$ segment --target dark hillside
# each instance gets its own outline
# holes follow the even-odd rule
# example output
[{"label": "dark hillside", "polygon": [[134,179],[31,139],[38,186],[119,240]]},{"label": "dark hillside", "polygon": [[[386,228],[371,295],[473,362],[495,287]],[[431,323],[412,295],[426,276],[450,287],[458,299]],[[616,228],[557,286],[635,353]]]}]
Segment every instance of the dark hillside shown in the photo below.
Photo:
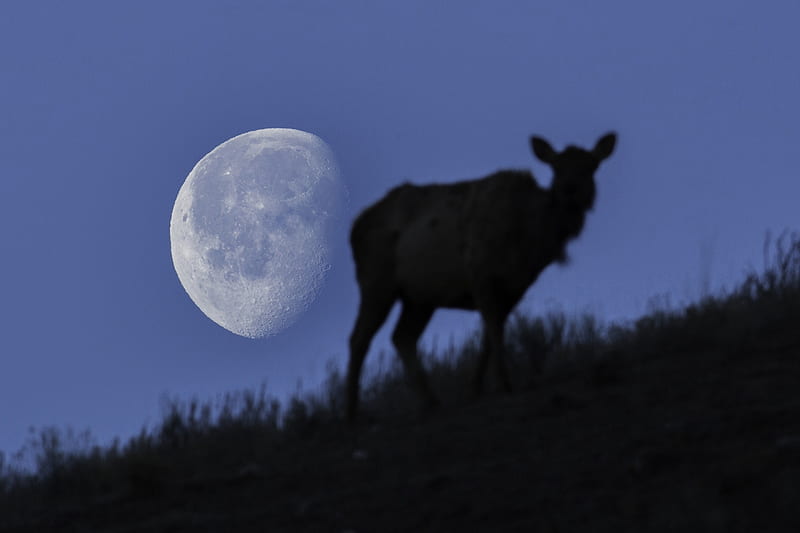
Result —
[{"label": "dark hillside", "polygon": [[[542,531],[546,532],[693,531],[800,531],[800,243],[794,239],[761,276],[751,276],[736,291],[681,311],[662,311],[641,319],[635,326],[598,333],[589,321],[573,328],[563,322],[519,319],[510,337],[519,391],[512,396],[490,395],[478,400],[464,400],[453,384],[469,364],[469,354],[434,369],[434,385],[449,399],[441,410],[429,416],[416,415],[394,372],[373,384],[364,401],[374,418],[351,431],[338,420],[338,375],[332,374],[330,398],[291,403],[283,430],[277,427],[276,407],[258,395],[241,396],[237,412],[212,418],[207,408],[175,405],[159,430],[110,450],[93,450],[79,456],[59,455],[56,444],[42,449],[39,475],[31,479],[8,473],[0,489],[0,531],[216,532],[311,531]],[[519,346],[544,345],[552,352],[542,374],[533,373],[537,360]]]}]

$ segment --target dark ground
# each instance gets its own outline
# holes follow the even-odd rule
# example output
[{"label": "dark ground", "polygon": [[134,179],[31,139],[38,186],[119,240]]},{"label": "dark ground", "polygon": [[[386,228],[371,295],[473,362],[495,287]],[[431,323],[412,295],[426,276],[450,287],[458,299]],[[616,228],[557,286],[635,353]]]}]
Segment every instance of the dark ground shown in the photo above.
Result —
[{"label": "dark ground", "polygon": [[461,406],[447,406],[427,417],[405,415],[344,432],[340,425],[322,427],[301,438],[279,444],[257,463],[243,463],[235,457],[209,457],[195,472],[175,474],[167,463],[142,465],[138,483],[85,499],[47,497],[23,503],[12,516],[0,517],[0,531],[211,532],[329,531],[334,532],[439,531],[643,532],[648,531],[800,532],[800,336],[794,331],[755,349],[653,354],[635,359],[613,357],[544,379],[535,388],[509,396],[492,396]]}]

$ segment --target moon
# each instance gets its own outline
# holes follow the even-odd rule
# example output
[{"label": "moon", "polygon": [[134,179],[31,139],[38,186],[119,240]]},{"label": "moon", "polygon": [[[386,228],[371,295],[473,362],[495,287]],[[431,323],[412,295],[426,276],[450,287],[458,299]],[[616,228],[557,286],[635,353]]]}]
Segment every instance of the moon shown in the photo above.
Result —
[{"label": "moon", "polygon": [[191,299],[207,317],[231,332],[248,338],[258,338],[276,334],[294,323],[315,299],[329,269],[330,233],[339,218],[346,194],[332,150],[322,139],[308,132],[284,128],[270,128],[243,133],[219,145],[201,159],[188,175],[175,200],[170,223],[171,255],[178,278]]}]

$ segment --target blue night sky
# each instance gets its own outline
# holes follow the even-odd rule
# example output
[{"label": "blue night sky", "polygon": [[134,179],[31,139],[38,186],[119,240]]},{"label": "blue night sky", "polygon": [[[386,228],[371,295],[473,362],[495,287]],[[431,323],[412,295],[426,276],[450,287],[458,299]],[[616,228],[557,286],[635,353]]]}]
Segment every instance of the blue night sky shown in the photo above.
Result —
[{"label": "blue night sky", "polygon": [[[674,304],[698,298],[706,287],[732,286],[749,267],[760,268],[765,231],[800,228],[798,153],[800,145],[800,5],[796,2],[417,2],[19,2],[4,6],[0,24],[0,161],[3,304],[0,309],[0,449],[10,453],[21,447],[30,426],[89,428],[102,444],[117,434],[125,438],[158,420],[161,394],[207,399],[265,382],[276,395],[317,387],[329,360],[344,368],[347,338],[356,313],[357,293],[346,233],[355,214],[400,182],[460,181],[510,167],[531,168],[544,185],[551,174],[528,150],[528,136],[536,132],[561,149],[568,143],[590,146],[609,129],[620,134],[616,153],[597,171],[598,199],[581,238],[570,246],[571,265],[546,271],[519,307],[526,311],[594,312],[609,320],[630,319],[644,312],[653,296],[668,295]],[[253,340],[234,335],[206,318],[187,296],[176,275],[170,255],[169,222],[177,191],[196,162],[221,142],[246,131],[271,127],[298,128],[322,137],[335,152],[350,198],[344,224],[337,230],[331,271],[320,296],[295,325],[272,338]],[[439,311],[423,339],[423,346],[444,345],[478,325],[473,313]],[[372,361],[389,336],[386,327],[373,344]]]}]

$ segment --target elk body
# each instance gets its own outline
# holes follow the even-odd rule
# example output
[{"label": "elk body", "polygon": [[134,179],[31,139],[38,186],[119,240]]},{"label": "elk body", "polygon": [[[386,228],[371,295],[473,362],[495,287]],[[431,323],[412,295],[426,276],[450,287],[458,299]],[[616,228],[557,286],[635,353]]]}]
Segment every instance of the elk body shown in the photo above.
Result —
[{"label": "elk body", "polygon": [[602,161],[611,155],[617,138],[613,132],[601,137],[590,151],[572,145],[557,153],[546,140],[536,136],[530,138],[533,154],[554,169],[550,188],[542,188],[528,170],[502,170],[481,179],[447,184],[401,185],[361,213],[354,223],[350,236],[361,300],[350,343],[347,385],[347,418],[352,421],[358,409],[360,371],[372,339],[396,301],[401,300],[402,312],[391,338],[411,384],[417,388],[425,404],[434,407],[437,403],[417,354],[417,342],[437,307],[478,310],[483,323],[483,346],[476,370],[474,388],[480,394],[490,358],[503,389],[510,391],[510,383],[503,358],[505,319],[548,264],[566,261],[566,244],[581,233],[586,213],[592,208],[595,197],[594,173]]}]

